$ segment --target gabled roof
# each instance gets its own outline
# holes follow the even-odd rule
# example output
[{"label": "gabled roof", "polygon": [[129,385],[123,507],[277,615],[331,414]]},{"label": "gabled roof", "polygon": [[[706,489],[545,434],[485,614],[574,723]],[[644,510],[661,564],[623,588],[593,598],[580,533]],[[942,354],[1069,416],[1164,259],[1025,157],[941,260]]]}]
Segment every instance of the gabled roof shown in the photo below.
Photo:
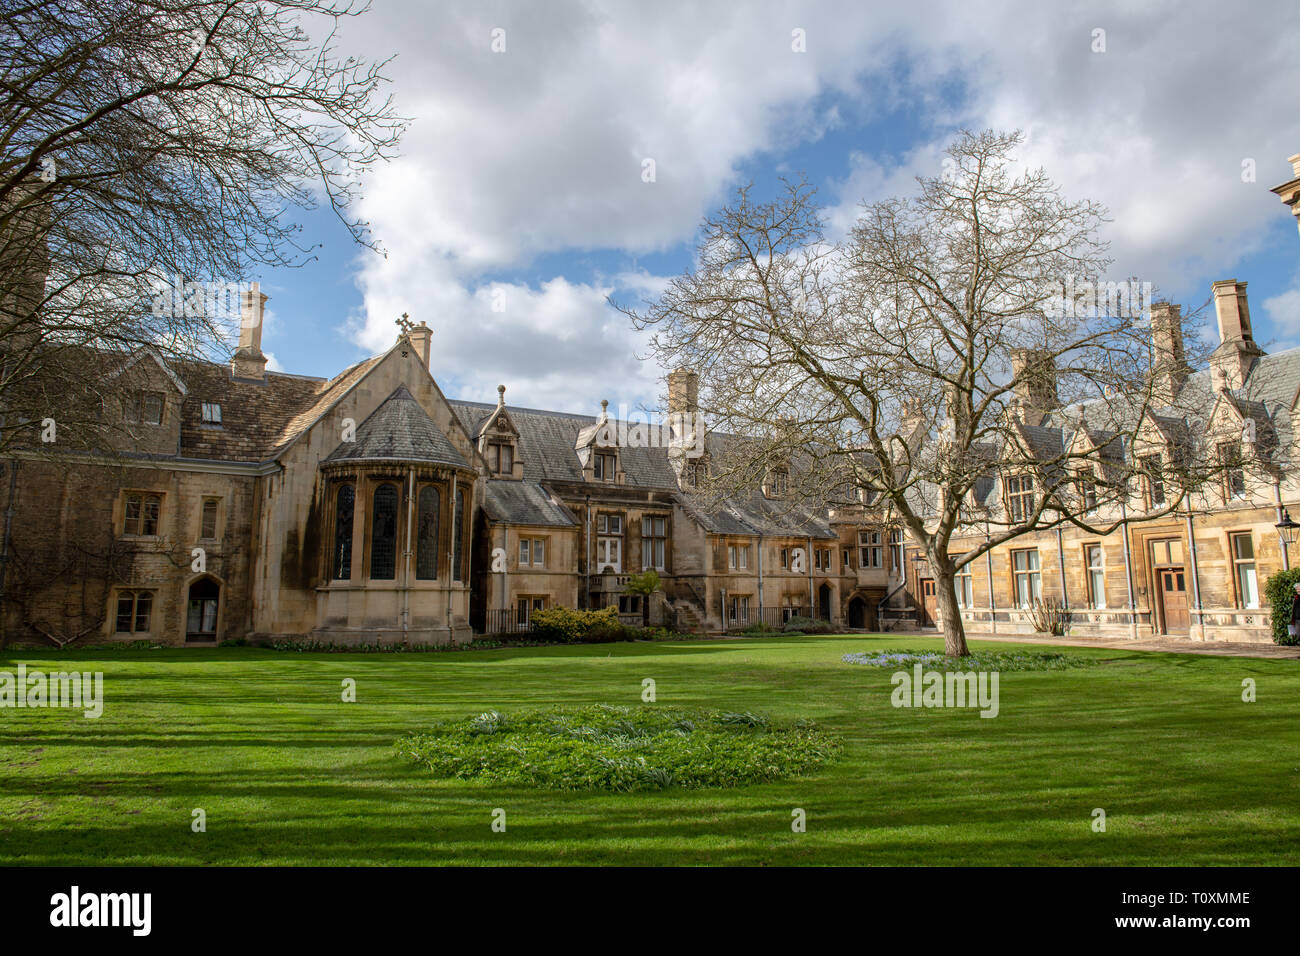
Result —
[{"label": "gabled roof", "polygon": [[343,441],[324,461],[328,462],[349,461],[391,461],[436,463],[465,468],[470,466],[405,387],[401,385],[368,417],[358,426],[354,441]]}]

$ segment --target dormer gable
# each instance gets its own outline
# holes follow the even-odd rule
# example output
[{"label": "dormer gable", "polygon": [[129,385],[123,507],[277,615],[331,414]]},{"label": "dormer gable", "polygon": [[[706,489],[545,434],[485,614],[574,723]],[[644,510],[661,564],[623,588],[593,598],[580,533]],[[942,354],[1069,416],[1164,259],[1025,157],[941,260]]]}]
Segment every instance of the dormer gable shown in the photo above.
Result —
[{"label": "dormer gable", "polygon": [[499,385],[497,406],[481,425],[476,436],[477,447],[487,465],[489,473],[494,478],[514,480],[522,480],[524,470],[519,445],[520,433],[505,406],[504,397],[506,385]]},{"label": "dormer gable", "polygon": [[581,465],[584,480],[622,484],[626,482],[626,475],[623,467],[617,429],[608,417],[608,400],[602,400],[600,415],[594,423],[581,429],[575,440],[575,451]]}]

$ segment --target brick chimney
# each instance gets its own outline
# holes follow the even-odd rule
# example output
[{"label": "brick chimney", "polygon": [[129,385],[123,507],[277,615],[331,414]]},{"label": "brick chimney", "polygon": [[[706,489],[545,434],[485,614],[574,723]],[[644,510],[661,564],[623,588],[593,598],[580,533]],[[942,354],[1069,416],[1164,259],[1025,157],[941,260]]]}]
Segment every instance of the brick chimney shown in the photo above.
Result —
[{"label": "brick chimney", "polygon": [[265,383],[267,360],[260,349],[263,326],[264,306],[268,296],[260,292],[260,283],[254,282],[241,296],[241,313],[239,346],[234,353],[231,363],[232,379]]},{"label": "brick chimney", "polygon": [[1210,356],[1214,388],[1238,389],[1243,386],[1253,364],[1264,353],[1254,341],[1251,329],[1246,289],[1247,284],[1231,278],[1211,283],[1221,343]]},{"label": "brick chimney", "polygon": [[1047,351],[1031,349],[1013,349],[1011,355],[1014,396],[1014,403],[1018,417],[1025,425],[1038,426],[1049,412],[1058,406],[1056,373],[1054,357]]},{"label": "brick chimney", "polygon": [[422,321],[409,330],[407,334],[410,342],[426,368],[429,367],[431,355],[431,346],[432,330]]},{"label": "brick chimney", "polygon": [[1181,306],[1167,302],[1155,302],[1151,306],[1152,362],[1152,401],[1155,406],[1162,407],[1172,405],[1187,379],[1191,370],[1186,361],[1182,329]]},{"label": "brick chimney", "polygon": [[1293,178],[1286,182],[1272,189],[1289,208],[1297,220],[1297,226],[1300,227],[1300,153],[1288,158],[1293,170]]}]

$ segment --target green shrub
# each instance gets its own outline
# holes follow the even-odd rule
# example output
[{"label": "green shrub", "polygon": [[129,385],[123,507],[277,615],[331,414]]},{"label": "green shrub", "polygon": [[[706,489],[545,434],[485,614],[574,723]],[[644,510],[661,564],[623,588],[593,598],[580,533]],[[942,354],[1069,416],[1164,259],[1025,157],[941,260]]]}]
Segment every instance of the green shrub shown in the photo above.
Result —
[{"label": "green shrub", "polygon": [[531,619],[533,636],[539,640],[563,643],[579,643],[623,640],[626,638],[615,607],[608,607],[597,610],[582,610],[560,607],[554,607],[532,612]]},{"label": "green shrub", "polygon": [[1279,571],[1268,578],[1265,588],[1266,599],[1272,610],[1271,620],[1273,643],[1281,645],[1300,645],[1300,637],[1293,637],[1288,634],[1294,585],[1300,582],[1300,568],[1285,571]]},{"label": "green shrub", "polygon": [[817,619],[796,615],[788,619],[785,623],[783,630],[787,633],[820,634],[830,634],[833,630],[830,622],[822,619]]},{"label": "green shrub", "polygon": [[395,743],[396,753],[428,767],[436,777],[565,790],[643,791],[679,787],[688,789],[739,786],[805,774],[836,758],[841,749],[834,739],[807,721],[778,725],[760,714],[681,710],[659,707],[615,707],[599,705],[580,708],[522,712],[505,716],[493,710],[466,719],[436,724],[427,732],[404,736]]}]

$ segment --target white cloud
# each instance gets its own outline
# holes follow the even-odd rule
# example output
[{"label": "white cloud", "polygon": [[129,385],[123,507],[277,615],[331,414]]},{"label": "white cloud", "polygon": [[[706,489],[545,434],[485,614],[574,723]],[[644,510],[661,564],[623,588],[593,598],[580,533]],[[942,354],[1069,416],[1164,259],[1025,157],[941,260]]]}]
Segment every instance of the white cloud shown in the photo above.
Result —
[{"label": "white cloud", "polygon": [[[635,360],[644,343],[604,301],[611,290],[653,294],[664,279],[619,265],[612,277],[551,265],[526,283],[517,277],[541,258],[611,250],[630,258],[689,243],[701,216],[735,185],[740,163],[821,137],[830,129],[904,108],[916,119],[919,139],[886,156],[864,138],[841,182],[831,225],[845,228],[858,201],[913,191],[915,173],[937,171],[942,146],[957,125],[1026,129],[1026,159],[1043,164],[1071,195],[1097,199],[1111,208],[1115,268],[1171,291],[1229,275],[1285,211],[1267,188],[1288,175],[1284,158],[1300,148],[1285,120],[1300,83],[1300,59],[1293,56],[1298,14],[1292,5],[1253,6],[1248,17],[1230,6],[1110,3],[1075,8],[1031,3],[925,5],[613,3],[433,5],[387,2],[359,20],[345,44],[400,57],[389,67],[400,109],[415,118],[399,159],[368,180],[362,210],[390,255],[360,260],[366,312],[352,325],[356,339],[373,350],[392,343],[395,317],[405,311],[435,327],[434,370],[451,392],[492,401],[498,380],[509,386],[511,402],[567,408],[654,397],[656,370]],[[490,285],[506,269],[506,311],[491,311]],[[1257,182],[1241,182],[1241,162],[1250,157],[1257,163]],[[805,29],[808,53],[791,51],[791,29]],[[505,28],[507,52],[491,53],[491,30]],[[1091,52],[1095,27],[1106,29],[1107,52]],[[656,161],[656,182],[641,181],[645,158]]]}]

